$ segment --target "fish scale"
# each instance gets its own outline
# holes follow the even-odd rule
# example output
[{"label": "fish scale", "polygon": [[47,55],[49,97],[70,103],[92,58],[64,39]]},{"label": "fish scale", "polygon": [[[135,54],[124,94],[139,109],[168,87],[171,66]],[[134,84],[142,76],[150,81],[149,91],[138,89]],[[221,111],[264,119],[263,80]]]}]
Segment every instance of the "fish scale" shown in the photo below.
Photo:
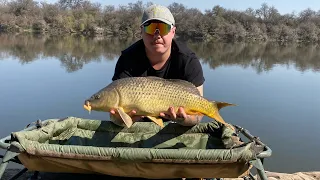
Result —
[{"label": "fish scale", "polygon": [[[168,109],[169,106],[174,106],[176,107],[184,103],[186,107],[190,107],[194,103],[192,102],[198,101],[199,96],[191,93],[185,94],[181,99],[181,95],[184,91],[183,87],[178,86],[174,84],[167,82],[160,81],[154,80],[156,81],[151,81],[153,78],[149,79],[143,79],[138,85],[134,82],[130,81],[132,84],[129,83],[125,86],[121,86],[119,89],[119,93],[122,100],[123,97],[123,101],[118,105],[124,107],[128,105],[139,110],[136,114],[144,113],[148,113],[152,114],[158,111],[157,109],[164,109],[162,108]],[[196,106],[193,108],[197,111],[208,108],[211,103],[206,103],[200,102],[200,106]],[[158,91],[155,93],[151,93],[151,91],[145,91],[147,90]],[[163,107],[160,108],[158,107],[159,105]],[[143,106],[140,105],[143,103]]]}]

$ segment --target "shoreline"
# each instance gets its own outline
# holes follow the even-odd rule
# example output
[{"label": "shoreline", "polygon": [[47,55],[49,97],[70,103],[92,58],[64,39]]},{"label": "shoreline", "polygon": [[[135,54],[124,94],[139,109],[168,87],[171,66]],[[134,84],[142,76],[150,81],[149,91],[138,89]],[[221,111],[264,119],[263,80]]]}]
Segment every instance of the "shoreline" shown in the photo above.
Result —
[{"label": "shoreline", "polygon": [[[32,31],[25,30],[9,32],[3,31],[0,30],[0,35],[15,36],[21,36],[25,35],[26,36],[30,35],[35,36],[61,37],[73,36],[89,38],[102,39],[133,39],[138,40],[142,38],[139,34],[129,35],[124,35],[96,33],[87,34],[82,32],[69,32],[57,33],[45,31],[44,32]],[[319,45],[320,43],[320,39],[319,42],[312,42],[308,40],[281,40],[270,38],[266,39],[250,38],[244,38],[240,40],[225,39],[221,38],[207,37],[201,37],[180,35],[178,32],[175,36],[175,38],[184,41],[200,42],[205,43],[211,42],[218,43],[276,43],[284,45],[287,44],[291,44],[306,45],[310,44]]]},{"label": "shoreline", "polygon": [[[290,173],[274,172],[266,171],[266,174],[268,178],[268,180],[320,180],[320,170],[318,171],[309,171]],[[115,177],[111,177],[106,175],[102,175],[80,174],[74,174],[52,173],[44,173],[40,172],[39,175],[41,179],[42,180],[55,180],[53,179],[66,180],[75,179],[79,180],[93,178],[96,180],[103,179],[119,179],[117,180],[126,179],[133,179],[135,178]],[[7,169],[2,178],[2,180],[7,180],[14,176],[17,173],[23,169]],[[33,175],[33,172],[28,172],[27,170],[27,172],[17,179],[18,180],[25,180],[29,178]],[[224,180],[243,180],[243,178],[224,178]],[[259,177],[258,180],[260,179]]]}]

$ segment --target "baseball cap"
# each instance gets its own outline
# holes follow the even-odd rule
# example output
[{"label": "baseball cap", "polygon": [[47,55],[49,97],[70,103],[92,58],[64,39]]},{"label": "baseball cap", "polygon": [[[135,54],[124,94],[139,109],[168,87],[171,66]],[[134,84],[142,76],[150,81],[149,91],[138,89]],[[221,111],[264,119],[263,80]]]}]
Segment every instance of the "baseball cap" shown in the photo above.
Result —
[{"label": "baseball cap", "polygon": [[159,20],[166,23],[170,25],[175,25],[175,21],[173,16],[169,9],[167,7],[160,5],[158,5],[154,4],[145,9],[145,10],[142,17],[142,21],[141,25],[150,20]]}]

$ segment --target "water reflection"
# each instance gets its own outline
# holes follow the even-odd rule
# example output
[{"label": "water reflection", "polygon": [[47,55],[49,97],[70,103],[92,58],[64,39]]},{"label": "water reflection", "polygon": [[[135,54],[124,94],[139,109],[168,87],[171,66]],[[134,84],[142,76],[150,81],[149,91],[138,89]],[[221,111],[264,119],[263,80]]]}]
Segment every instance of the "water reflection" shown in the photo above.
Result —
[{"label": "water reflection", "polygon": [[[109,60],[114,60],[119,56],[121,51],[138,39],[106,39],[92,38],[77,36],[54,37],[46,36],[20,35],[16,36],[0,35],[0,61],[10,57],[18,60],[22,65],[40,59],[52,57],[59,59],[62,66],[68,72],[73,72],[83,68],[84,65],[90,62],[101,62],[102,59]],[[302,72],[307,70],[320,71],[320,53],[318,45],[306,44],[300,45],[296,44],[290,45],[281,45],[274,43],[239,43],[235,44],[206,42],[191,42],[186,42],[191,49],[195,51],[199,58],[200,58],[213,69],[225,65],[235,65],[243,67],[252,67],[259,73],[272,70],[275,65],[282,65],[287,66],[292,65],[297,69]]]},{"label": "water reflection", "polygon": [[292,64],[300,71],[311,70],[316,71],[320,71],[320,63],[318,60],[320,57],[319,47],[316,45],[300,45],[296,44],[286,45],[281,45],[274,43],[239,43],[235,44],[219,43],[188,43],[191,48],[197,52],[198,56],[202,58],[211,68],[215,68],[224,65],[237,65],[245,68],[248,67],[253,67],[258,73],[271,70],[275,65],[285,65],[287,66]]},{"label": "water reflection", "polygon": [[73,72],[83,68],[84,65],[91,62],[101,62],[102,59],[109,60],[113,60],[119,56],[122,49],[130,45],[134,41],[130,39],[120,40],[122,39],[108,39],[90,38],[79,36],[52,37],[44,36],[20,35],[16,36],[0,35],[0,60],[6,59],[9,57],[16,59],[22,64],[26,64],[36,60],[44,59],[52,57],[59,59],[63,68],[65,68],[67,72]]}]

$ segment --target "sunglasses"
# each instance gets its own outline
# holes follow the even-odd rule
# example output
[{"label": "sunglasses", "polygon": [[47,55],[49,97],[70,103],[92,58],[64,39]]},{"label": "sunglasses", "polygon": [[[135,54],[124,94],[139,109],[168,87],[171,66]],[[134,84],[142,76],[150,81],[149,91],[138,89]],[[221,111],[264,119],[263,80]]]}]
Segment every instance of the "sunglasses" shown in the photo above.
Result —
[{"label": "sunglasses", "polygon": [[162,36],[163,36],[169,33],[173,27],[173,26],[170,25],[165,23],[160,22],[154,23],[156,22],[150,22],[152,23],[147,23],[143,25],[144,30],[147,34],[154,35],[157,30],[158,30],[158,33]]}]

